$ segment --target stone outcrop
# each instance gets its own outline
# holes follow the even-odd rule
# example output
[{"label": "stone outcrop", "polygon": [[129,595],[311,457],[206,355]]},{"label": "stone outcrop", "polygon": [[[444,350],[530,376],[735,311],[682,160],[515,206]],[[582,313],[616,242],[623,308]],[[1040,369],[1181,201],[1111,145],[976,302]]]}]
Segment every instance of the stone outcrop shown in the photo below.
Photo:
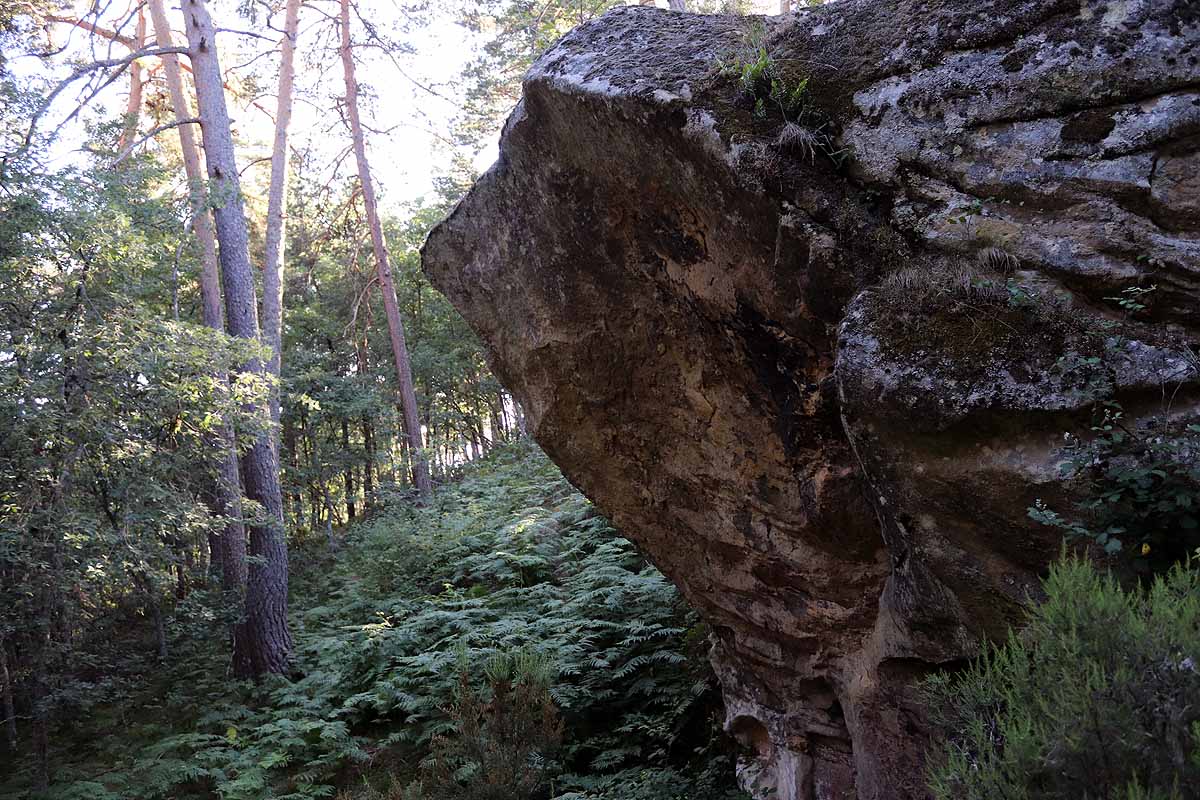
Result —
[{"label": "stone outcrop", "polygon": [[[1058,471],[1064,430],[1084,429],[1098,392],[1122,402],[1130,425],[1196,420],[1200,315],[1200,11],[1186,0],[988,0],[967,4],[921,0],[844,0],[797,15],[754,20],[622,7],[572,32],[534,65],[502,137],[500,159],[428,239],[424,267],[486,343],[495,371],[525,407],[531,432],[571,479],[679,585],[711,626],[730,728],[757,756],[742,778],[784,800],[923,798],[925,716],[914,683],[933,669],[962,662],[1013,621],[1060,547],[1059,532],[1033,523],[1025,511],[1038,499],[1069,510],[1072,490]],[[804,97],[795,106],[741,76],[762,48],[781,87]],[[1113,301],[1131,286],[1150,287],[1134,306]]]}]

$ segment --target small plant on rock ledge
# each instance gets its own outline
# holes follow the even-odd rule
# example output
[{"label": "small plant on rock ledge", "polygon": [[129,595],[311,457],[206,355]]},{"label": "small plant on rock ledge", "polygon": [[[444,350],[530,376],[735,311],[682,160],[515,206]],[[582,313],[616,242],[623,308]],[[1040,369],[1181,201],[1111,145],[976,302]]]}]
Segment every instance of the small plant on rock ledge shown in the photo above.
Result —
[{"label": "small plant on rock ledge", "polygon": [[[1084,497],[1076,505],[1077,517],[1066,517],[1039,499],[1027,512],[1033,520],[1062,530],[1068,539],[1091,540],[1110,555],[1125,554],[1138,572],[1162,571],[1200,548],[1200,425],[1171,421],[1168,413],[1141,426],[1130,421],[1116,395],[1116,379],[1111,362],[1129,341],[1115,332],[1116,323],[1106,322],[1094,333],[1103,338],[1102,354],[1067,353],[1058,361],[1061,374],[1083,376],[1085,392],[1092,400],[1091,424],[1086,432],[1065,431],[1063,475],[1082,490]],[[1124,311],[1127,319],[1147,308],[1145,302],[1156,287],[1131,287],[1109,299]]]},{"label": "small plant on rock ledge", "polygon": [[799,77],[782,62],[771,55],[765,43],[765,28],[756,21],[747,32],[745,50],[726,59],[718,59],[717,68],[720,75],[735,79],[740,96],[751,106],[753,120],[763,123],[773,118],[783,120],[775,145],[782,151],[794,153],[812,162],[818,153],[825,156],[836,166],[843,164],[850,150],[838,147],[830,130],[831,121],[814,106],[809,95],[809,76]]}]

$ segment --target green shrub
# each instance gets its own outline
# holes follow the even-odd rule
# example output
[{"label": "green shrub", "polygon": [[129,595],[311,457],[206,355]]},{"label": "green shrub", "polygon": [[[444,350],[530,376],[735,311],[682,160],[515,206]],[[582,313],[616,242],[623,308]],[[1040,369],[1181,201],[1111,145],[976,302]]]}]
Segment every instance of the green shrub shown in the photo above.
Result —
[{"label": "green shrub", "polygon": [[563,739],[563,724],[548,690],[554,669],[545,659],[528,650],[495,655],[484,668],[486,691],[474,687],[465,654],[460,666],[458,695],[449,715],[455,729],[451,734],[435,737],[419,789],[409,792],[410,797],[427,796],[441,800],[505,800],[546,796],[557,769],[553,758]]},{"label": "green shrub", "polygon": [[934,756],[929,785],[938,800],[1178,800],[1200,796],[1200,573],[1178,566],[1144,590],[1124,591],[1113,577],[1099,575],[1089,563],[1069,559],[1053,568],[1045,584],[1048,601],[1032,610],[1028,626],[957,675],[939,675],[926,683],[933,723],[945,734]]}]

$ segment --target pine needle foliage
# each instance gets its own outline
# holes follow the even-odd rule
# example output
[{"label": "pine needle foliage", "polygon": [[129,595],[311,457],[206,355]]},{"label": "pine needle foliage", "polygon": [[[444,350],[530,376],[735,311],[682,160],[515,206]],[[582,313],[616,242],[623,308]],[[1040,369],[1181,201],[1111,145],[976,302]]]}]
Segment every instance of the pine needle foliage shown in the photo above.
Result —
[{"label": "pine needle foliage", "polygon": [[1177,800],[1200,796],[1200,573],[1178,566],[1146,588],[1124,591],[1113,577],[1097,573],[1090,563],[1070,559],[1054,567],[1045,584],[1048,601],[1032,610],[1028,626],[957,675],[939,675],[926,684],[934,723],[945,733],[931,772],[930,787],[937,800]]}]

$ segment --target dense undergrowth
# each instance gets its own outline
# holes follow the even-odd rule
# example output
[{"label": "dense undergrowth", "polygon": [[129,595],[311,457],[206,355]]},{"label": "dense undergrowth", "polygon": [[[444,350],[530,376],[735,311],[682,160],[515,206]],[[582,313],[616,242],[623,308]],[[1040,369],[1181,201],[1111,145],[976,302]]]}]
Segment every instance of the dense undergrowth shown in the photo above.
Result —
[{"label": "dense undergrowth", "polygon": [[1027,626],[992,648],[959,675],[937,675],[926,684],[932,720],[945,735],[931,758],[930,790],[938,800],[1182,800],[1200,795],[1200,573],[1179,565],[1144,586],[1123,589],[1111,574],[1103,574],[1087,561],[1068,560],[1053,567],[1045,584],[1047,602],[1031,607]]},{"label": "dense undergrowth", "polygon": [[[227,653],[211,644],[224,636],[225,624],[211,597],[197,591],[172,615],[170,660],[143,672],[133,668],[100,705],[80,704],[71,731],[61,731],[51,798],[297,798],[328,796],[410,798],[550,797],[711,799],[732,797],[732,758],[716,725],[716,690],[705,660],[705,633],[671,584],[613,529],[534,447],[520,444],[497,450],[422,510],[397,501],[348,531],[334,554],[319,540],[293,547],[293,625],[297,643],[292,675],[256,686],[232,681],[226,674]],[[501,763],[520,774],[520,796],[496,775]],[[0,794],[28,798],[17,769]]]}]

